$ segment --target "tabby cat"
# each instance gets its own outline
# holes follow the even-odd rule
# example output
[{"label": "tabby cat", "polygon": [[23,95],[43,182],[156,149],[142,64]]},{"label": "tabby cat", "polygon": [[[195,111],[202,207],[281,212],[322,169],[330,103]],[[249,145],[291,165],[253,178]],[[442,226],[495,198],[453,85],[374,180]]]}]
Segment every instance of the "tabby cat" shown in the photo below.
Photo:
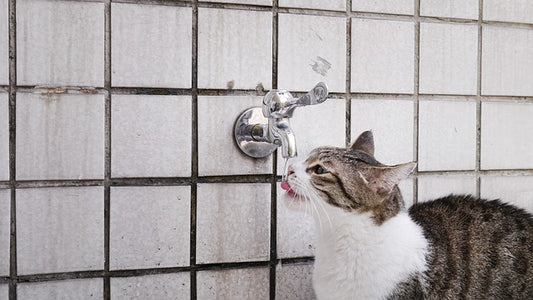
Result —
[{"label": "tabby cat", "polygon": [[415,204],[407,210],[397,185],[415,169],[415,162],[392,166],[383,165],[373,157],[374,145],[372,133],[368,131],[361,134],[349,148],[322,147],[313,150],[305,162],[291,165],[287,177],[281,185],[286,192],[285,201],[288,206],[295,208],[304,207],[313,214],[317,224],[317,235],[313,283],[317,299],[533,299],[533,216],[523,210],[498,200],[488,201],[468,196],[452,195],[432,201]]}]

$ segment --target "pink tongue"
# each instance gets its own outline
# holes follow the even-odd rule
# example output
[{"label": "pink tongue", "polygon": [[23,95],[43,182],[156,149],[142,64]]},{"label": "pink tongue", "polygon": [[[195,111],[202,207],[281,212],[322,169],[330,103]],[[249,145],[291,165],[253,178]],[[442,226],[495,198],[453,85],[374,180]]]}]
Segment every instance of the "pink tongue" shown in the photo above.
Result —
[{"label": "pink tongue", "polygon": [[292,190],[291,187],[287,181],[282,181],[281,183],[281,187],[283,190],[290,191]]}]

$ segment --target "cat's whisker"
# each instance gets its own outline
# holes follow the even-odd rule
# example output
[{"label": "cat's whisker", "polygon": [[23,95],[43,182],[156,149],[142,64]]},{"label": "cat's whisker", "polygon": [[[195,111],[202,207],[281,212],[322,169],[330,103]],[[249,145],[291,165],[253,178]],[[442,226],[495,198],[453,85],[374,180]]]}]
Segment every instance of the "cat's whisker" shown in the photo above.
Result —
[{"label": "cat's whisker", "polygon": [[[304,183],[300,181],[295,181],[295,185],[304,195],[298,194],[298,196],[302,198],[300,199],[306,202],[310,202],[310,207],[314,210],[311,210],[312,217],[316,211],[316,217],[318,220],[320,229],[323,229],[322,221],[322,217],[320,211],[321,209],[325,213],[329,223],[332,224],[329,215],[321,202],[319,197],[317,193],[312,189],[304,185]],[[317,202],[319,203],[317,206]],[[319,208],[320,205],[320,210]]]},{"label": "cat's whisker", "polygon": [[[317,201],[315,201],[309,191],[308,189],[306,193],[307,194],[308,202],[310,202],[312,206],[315,210],[317,215],[317,217],[319,224],[319,228],[321,231],[325,228],[323,228],[322,218],[318,208]],[[327,215],[328,217],[329,220],[329,215]],[[322,209],[325,211],[323,207]],[[330,222],[331,224],[331,219]]]},{"label": "cat's whisker", "polygon": [[315,211],[316,212],[319,225],[319,228],[322,232],[323,227],[322,222],[320,215],[320,212],[319,212],[317,207],[315,201],[310,201],[308,202],[312,205],[311,206]]},{"label": "cat's whisker", "polygon": [[319,205],[322,209],[327,218],[331,228],[333,225],[330,217],[326,207],[325,205],[316,191],[312,190],[311,190],[313,195],[310,198],[311,201],[314,201],[319,203]]},{"label": "cat's whisker", "polygon": [[[297,201],[299,205],[298,209],[300,210],[298,211],[302,211],[302,204],[304,201],[303,202],[300,195],[297,195]],[[304,211],[307,212],[307,204],[306,202],[306,206]]]}]

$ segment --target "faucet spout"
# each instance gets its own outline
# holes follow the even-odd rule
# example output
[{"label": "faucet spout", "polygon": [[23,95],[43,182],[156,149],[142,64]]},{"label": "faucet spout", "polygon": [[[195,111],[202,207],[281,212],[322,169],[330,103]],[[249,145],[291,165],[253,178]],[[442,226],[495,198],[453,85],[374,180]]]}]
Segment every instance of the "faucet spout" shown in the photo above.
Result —
[{"label": "faucet spout", "polygon": [[269,125],[269,131],[270,137],[274,144],[281,146],[282,152],[282,156],[285,158],[291,158],[297,155],[296,145],[296,141],[295,136],[292,130],[290,125],[289,118],[280,118],[272,120]]}]

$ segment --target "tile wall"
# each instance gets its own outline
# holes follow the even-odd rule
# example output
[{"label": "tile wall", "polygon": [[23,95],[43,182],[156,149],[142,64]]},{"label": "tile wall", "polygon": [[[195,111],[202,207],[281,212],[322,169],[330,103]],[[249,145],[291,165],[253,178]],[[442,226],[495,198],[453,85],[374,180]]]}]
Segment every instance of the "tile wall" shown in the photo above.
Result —
[{"label": "tile wall", "polygon": [[344,146],[368,128],[374,131],[377,158],[388,165],[417,160],[418,170],[400,185],[408,205],[452,193],[469,193],[488,198],[501,198],[533,211],[533,4],[528,0],[400,0],[386,1],[366,0],[215,0],[208,1],[125,0],[57,1],[49,0],[0,0],[0,299],[314,299],[311,279],[314,248],[314,223],[308,215],[286,209],[278,183],[284,167],[280,152],[263,159],[251,159],[239,151],[233,140],[233,125],[239,113],[249,107],[260,105],[265,92],[274,88],[288,89],[299,97],[321,80],[329,84],[330,100],[319,106],[297,108],[292,121],[301,158],[318,145]]}]

